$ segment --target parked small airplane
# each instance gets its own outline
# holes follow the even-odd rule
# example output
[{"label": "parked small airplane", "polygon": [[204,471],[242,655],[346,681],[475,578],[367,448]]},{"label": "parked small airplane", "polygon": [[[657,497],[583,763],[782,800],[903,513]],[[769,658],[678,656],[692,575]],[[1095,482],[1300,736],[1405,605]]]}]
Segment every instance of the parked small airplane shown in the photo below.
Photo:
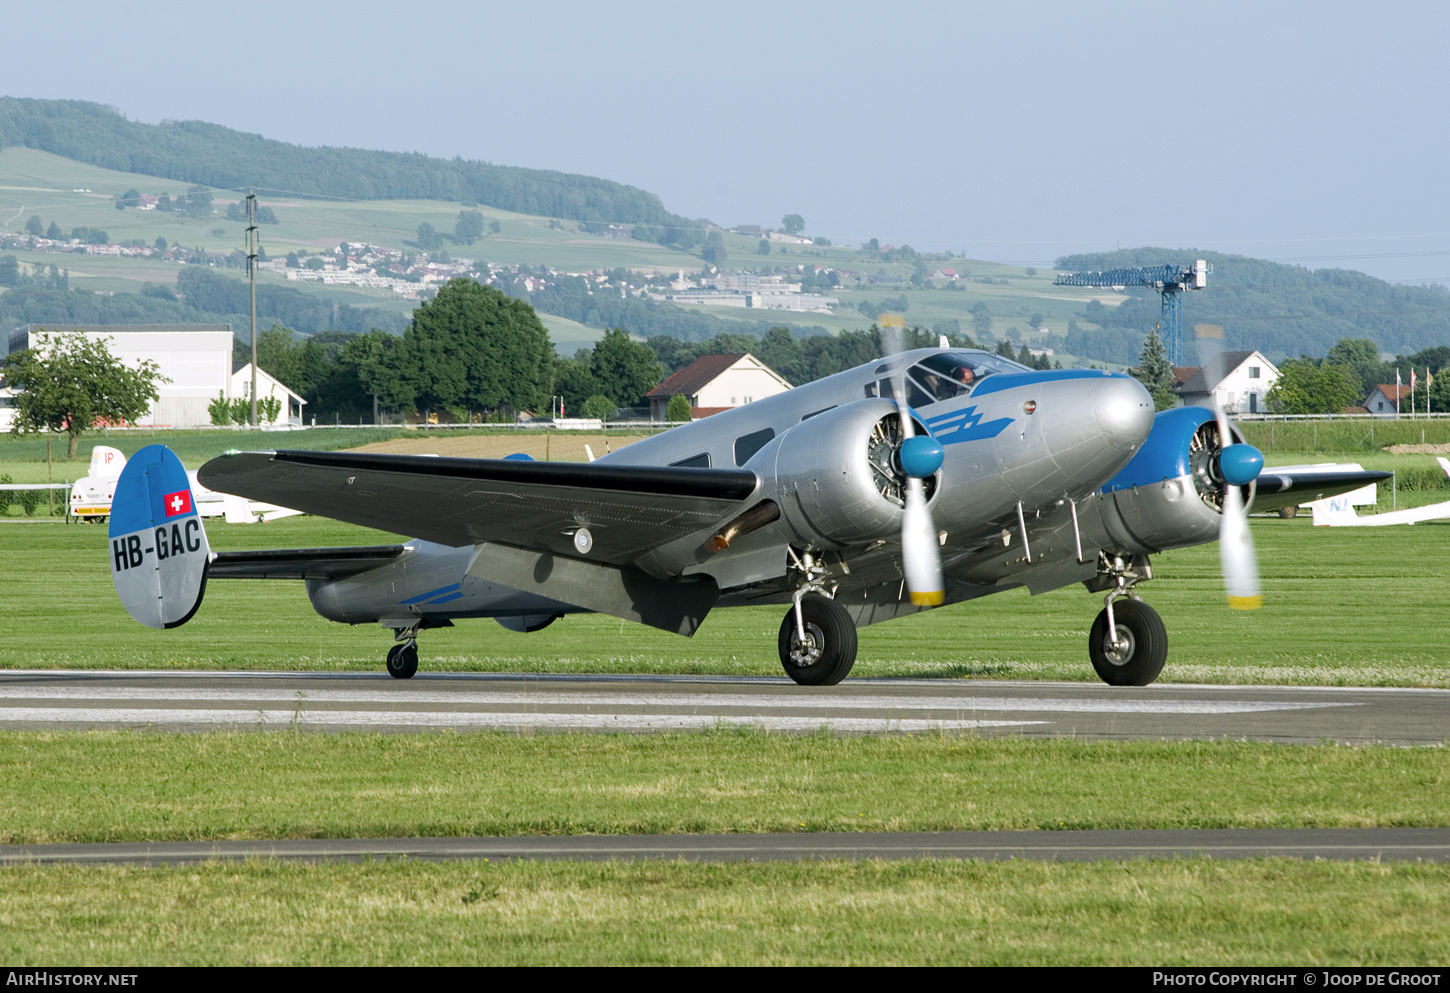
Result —
[{"label": "parked small airplane", "polygon": [[344,548],[211,553],[185,471],[173,453],[155,445],[134,456],[119,481],[110,529],[112,573],[121,600],[135,619],[157,629],[185,623],[200,606],[208,579],[301,578],[315,610],[335,622],[378,624],[395,635],[386,669],[400,679],[417,672],[419,633],[463,618],[492,617],[511,631],[536,632],[568,613],[601,612],[691,636],[714,607],[773,604],[787,607],[777,641],[785,672],[799,684],[830,685],[846,677],[856,657],[859,627],[1025,585],[1034,595],[1079,582],[1105,599],[1086,646],[1095,671],[1110,685],[1144,685],[1156,679],[1167,657],[1166,626],[1137,595],[1155,552],[1218,540],[1231,606],[1256,607],[1260,592],[1246,514],[1359,487],[1389,474],[1359,471],[1330,476],[1262,469],[1262,459],[1221,413],[1189,406],[1156,414],[1149,392],[1127,375],[1097,370],[1035,371],[987,352],[943,347],[908,350],[631,444],[588,463],[539,463],[520,455],[501,461],[303,450],[230,453],[206,463],[197,475],[210,488],[412,537],[407,543]]},{"label": "parked small airplane", "polygon": [[[1450,518],[1450,500],[1425,506],[1360,517],[1355,511],[1348,494],[1316,501],[1310,504],[1313,512],[1313,524],[1317,526],[1382,526],[1420,523],[1426,521]],[[1437,460],[1445,474],[1450,477],[1450,460],[1439,456]]]},{"label": "parked small airplane", "polygon": [[[71,485],[69,503],[69,516],[87,521],[106,520],[111,514],[115,489],[127,462],[123,453],[113,447],[97,445],[93,447],[88,474]],[[302,512],[266,503],[253,502],[241,497],[215,492],[203,486],[197,481],[195,472],[188,472],[187,476],[199,514],[204,517],[224,516],[227,523],[254,523],[296,515]]]}]

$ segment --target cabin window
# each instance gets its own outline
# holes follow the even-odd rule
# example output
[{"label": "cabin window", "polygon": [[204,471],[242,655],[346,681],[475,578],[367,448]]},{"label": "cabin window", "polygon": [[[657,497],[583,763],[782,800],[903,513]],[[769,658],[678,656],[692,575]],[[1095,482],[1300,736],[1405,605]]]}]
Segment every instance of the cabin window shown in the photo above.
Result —
[{"label": "cabin window", "polygon": [[689,458],[669,464],[674,467],[701,468],[711,468],[711,459],[709,453],[705,452]]},{"label": "cabin window", "polygon": [[775,434],[772,428],[766,428],[737,438],[734,444],[734,455],[737,466],[742,466],[762,448],[774,438]]},{"label": "cabin window", "polygon": [[[908,405],[915,408],[965,395],[986,376],[996,373],[1024,374],[1034,371],[1010,359],[984,352],[965,350],[942,350],[925,357],[905,372]],[[895,398],[892,376],[865,385],[866,397]],[[882,366],[877,369],[878,374],[889,366]]]}]

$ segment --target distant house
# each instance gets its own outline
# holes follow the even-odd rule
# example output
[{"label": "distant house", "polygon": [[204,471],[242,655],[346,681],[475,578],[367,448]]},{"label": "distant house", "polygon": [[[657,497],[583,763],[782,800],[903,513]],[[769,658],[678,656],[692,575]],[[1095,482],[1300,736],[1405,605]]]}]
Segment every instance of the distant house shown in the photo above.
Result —
[{"label": "distant house", "polygon": [[1265,396],[1279,377],[1279,370],[1258,351],[1226,351],[1217,355],[1204,367],[1174,367],[1176,388],[1185,406],[1212,406],[1214,395],[1226,413],[1237,414],[1266,412]]},{"label": "distant house", "polygon": [[662,382],[648,394],[652,419],[664,420],[671,397],[682,395],[688,399],[692,409],[692,418],[702,417],[784,392],[792,385],[749,353],[703,356]]},{"label": "distant house", "polygon": [[954,281],[959,278],[958,272],[953,268],[938,268],[930,273],[929,278],[934,279],[942,279]]},{"label": "distant house", "polygon": [[1408,412],[1411,393],[1409,384],[1398,385],[1394,384],[1379,384],[1372,390],[1363,405],[1370,414],[1381,417],[1395,417],[1403,407]]},{"label": "distant house", "polygon": [[[257,375],[258,398],[276,397],[282,405],[276,424],[303,425],[302,407],[307,401],[259,367]],[[251,400],[251,362],[234,362],[228,396]]]}]

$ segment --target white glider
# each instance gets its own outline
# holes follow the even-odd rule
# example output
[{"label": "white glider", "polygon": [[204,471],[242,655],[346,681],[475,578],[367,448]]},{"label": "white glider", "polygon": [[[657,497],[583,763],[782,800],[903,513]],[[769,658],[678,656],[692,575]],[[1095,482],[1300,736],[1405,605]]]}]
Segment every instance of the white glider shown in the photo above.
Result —
[{"label": "white glider", "polygon": [[[1450,518],[1450,500],[1430,505],[1362,517],[1358,516],[1351,502],[1351,493],[1310,503],[1313,513],[1313,524],[1317,526],[1383,526],[1420,523],[1426,521]],[[1443,470],[1450,476],[1450,460],[1439,456],[1437,460]]]}]

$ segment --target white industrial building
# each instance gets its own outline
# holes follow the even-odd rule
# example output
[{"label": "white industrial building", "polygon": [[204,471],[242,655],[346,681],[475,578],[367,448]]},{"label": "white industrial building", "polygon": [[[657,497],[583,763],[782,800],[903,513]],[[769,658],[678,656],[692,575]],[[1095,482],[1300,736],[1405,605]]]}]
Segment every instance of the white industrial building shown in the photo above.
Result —
[{"label": "white industrial building", "polygon": [[[229,399],[250,395],[250,364],[238,368],[233,361],[233,336],[230,325],[30,325],[11,335],[8,348],[13,352],[38,344],[41,336],[80,334],[88,339],[105,342],[111,354],[133,369],[147,359],[156,362],[163,380],[158,385],[159,398],[145,415],[136,422],[138,426],[189,428],[211,424],[208,406],[219,394]],[[275,395],[282,401],[284,414],[278,420],[301,424],[301,405],[304,400],[268,375],[259,373],[259,396]]]}]

